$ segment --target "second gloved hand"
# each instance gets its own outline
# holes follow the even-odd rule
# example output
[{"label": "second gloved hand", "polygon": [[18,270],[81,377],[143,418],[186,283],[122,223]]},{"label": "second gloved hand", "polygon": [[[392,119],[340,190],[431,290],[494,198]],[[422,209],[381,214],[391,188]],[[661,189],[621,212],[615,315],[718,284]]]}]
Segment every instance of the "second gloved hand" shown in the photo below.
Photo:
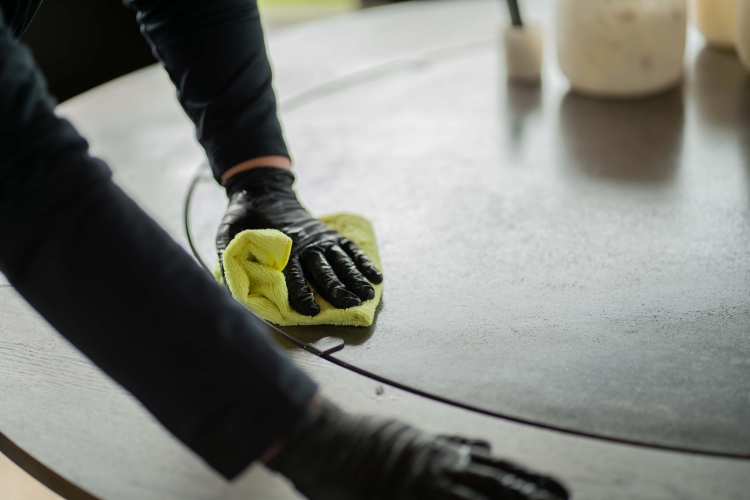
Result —
[{"label": "second gloved hand", "polygon": [[377,284],[382,282],[382,274],[356,245],[313,217],[299,202],[293,189],[294,176],[289,170],[273,167],[259,167],[234,175],[224,183],[230,202],[217,234],[216,244],[220,260],[226,247],[237,234],[248,229],[277,229],[292,238],[292,252],[284,272],[291,306],[300,313],[309,316],[315,316],[320,310],[307,284],[308,280],[323,298],[337,308],[347,308],[360,305],[361,301],[372,299],[375,294],[370,282]]},{"label": "second gloved hand", "polygon": [[569,493],[565,487],[553,478],[531,472],[512,463],[493,457],[488,443],[456,437],[429,435],[399,421],[366,416],[351,415],[324,401],[320,406],[311,408],[303,420],[287,439],[281,452],[268,463],[269,468],[282,473],[310,500],[569,500]]}]

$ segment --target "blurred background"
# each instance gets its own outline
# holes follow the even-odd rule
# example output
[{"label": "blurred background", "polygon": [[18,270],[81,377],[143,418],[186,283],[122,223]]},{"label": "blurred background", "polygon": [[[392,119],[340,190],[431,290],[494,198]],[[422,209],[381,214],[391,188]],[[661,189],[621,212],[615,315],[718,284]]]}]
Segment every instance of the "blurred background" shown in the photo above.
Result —
[{"label": "blurred background", "polygon": [[[148,45],[142,37],[135,19],[135,12],[123,6],[120,0],[45,0],[22,39],[32,50],[37,61],[46,75],[51,93],[61,102],[103,83],[156,62]],[[258,0],[264,25],[269,30],[313,19],[358,9],[371,7],[402,0]]]}]

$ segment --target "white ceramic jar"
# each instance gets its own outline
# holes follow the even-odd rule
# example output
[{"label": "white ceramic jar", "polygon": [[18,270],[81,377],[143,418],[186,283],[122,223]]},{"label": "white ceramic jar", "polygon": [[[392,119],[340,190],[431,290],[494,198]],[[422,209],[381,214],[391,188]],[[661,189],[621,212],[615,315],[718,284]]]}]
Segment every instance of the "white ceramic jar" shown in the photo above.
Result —
[{"label": "white ceramic jar", "polygon": [[687,0],[559,0],[557,18],[557,47],[560,66],[576,91],[595,96],[621,98],[641,97],[661,92],[676,85],[681,81],[683,73],[687,18]]},{"label": "white ceramic jar", "polygon": [[715,48],[730,50],[735,48],[735,42],[737,22],[736,18],[737,8],[737,0],[695,0],[695,18],[696,26],[706,39],[709,45]]},{"label": "white ceramic jar", "polygon": [[737,11],[736,38],[736,46],[737,52],[745,68],[750,72],[750,0],[738,0]]}]

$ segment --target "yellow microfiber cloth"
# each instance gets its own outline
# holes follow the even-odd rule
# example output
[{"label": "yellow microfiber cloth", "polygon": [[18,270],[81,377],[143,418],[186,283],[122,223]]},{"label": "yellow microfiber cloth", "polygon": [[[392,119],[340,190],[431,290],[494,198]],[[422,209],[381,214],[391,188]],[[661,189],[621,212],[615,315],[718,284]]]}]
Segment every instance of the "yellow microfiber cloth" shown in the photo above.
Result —
[{"label": "yellow microfiber cloth", "polygon": [[[286,283],[282,272],[290,257],[292,240],[278,230],[265,229],[261,230],[247,230],[237,234],[227,247],[223,255],[223,262],[227,285],[234,298],[255,314],[270,322],[281,326],[329,324],[347,326],[371,326],[382,294],[382,284],[374,285],[375,297],[359,306],[346,309],[335,308],[315,292],[315,301],[320,307],[320,313],[312,317],[297,313],[289,304]],[[382,269],[374,232],[368,220],[356,214],[340,213],[321,217],[321,221],[355,243],[370,259],[378,269]],[[220,269],[216,278],[221,281]]]}]

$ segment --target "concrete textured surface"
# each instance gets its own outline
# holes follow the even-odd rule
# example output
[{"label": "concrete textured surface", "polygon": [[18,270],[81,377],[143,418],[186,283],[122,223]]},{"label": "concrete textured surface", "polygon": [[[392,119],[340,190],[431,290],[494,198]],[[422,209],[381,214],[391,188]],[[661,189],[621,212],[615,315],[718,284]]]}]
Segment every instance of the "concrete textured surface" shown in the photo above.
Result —
[{"label": "concrete textured surface", "polygon": [[[689,35],[685,85],[659,96],[639,101],[598,101],[571,93],[549,50],[542,87],[517,87],[506,84],[501,48],[486,29],[487,42],[456,44],[453,50],[439,50],[390,65],[285,105],[284,124],[295,157],[300,197],[317,214],[351,210],[371,218],[376,228],[386,275],[383,302],[374,325],[368,329],[331,327],[283,328],[305,342],[331,334],[345,338],[348,346],[332,357],[366,372],[436,397],[503,416],[586,434],[652,445],[750,457],[750,80],[735,55],[706,49],[695,31]],[[208,178],[199,184],[191,201],[190,223],[201,255],[213,265],[213,234],[225,205],[223,191]]]},{"label": "concrete textured surface", "polygon": [[[67,480],[69,484],[52,483],[44,470],[36,469],[37,477],[70,500],[136,500],[302,500],[284,479],[259,466],[252,466],[232,484],[225,481],[171,435],[128,393],[109,379],[45,323],[12,289],[0,289],[0,310],[4,322],[0,323],[0,390],[0,425],[3,435],[56,474]],[[379,382],[287,345],[291,358],[320,383],[322,394],[345,410],[399,418],[431,432],[474,436],[489,439],[498,455],[561,477],[572,490],[576,500],[640,500],[644,499],[701,500],[708,498],[744,500],[750,485],[750,461],[712,457],[607,442],[513,422],[444,404]]]}]

